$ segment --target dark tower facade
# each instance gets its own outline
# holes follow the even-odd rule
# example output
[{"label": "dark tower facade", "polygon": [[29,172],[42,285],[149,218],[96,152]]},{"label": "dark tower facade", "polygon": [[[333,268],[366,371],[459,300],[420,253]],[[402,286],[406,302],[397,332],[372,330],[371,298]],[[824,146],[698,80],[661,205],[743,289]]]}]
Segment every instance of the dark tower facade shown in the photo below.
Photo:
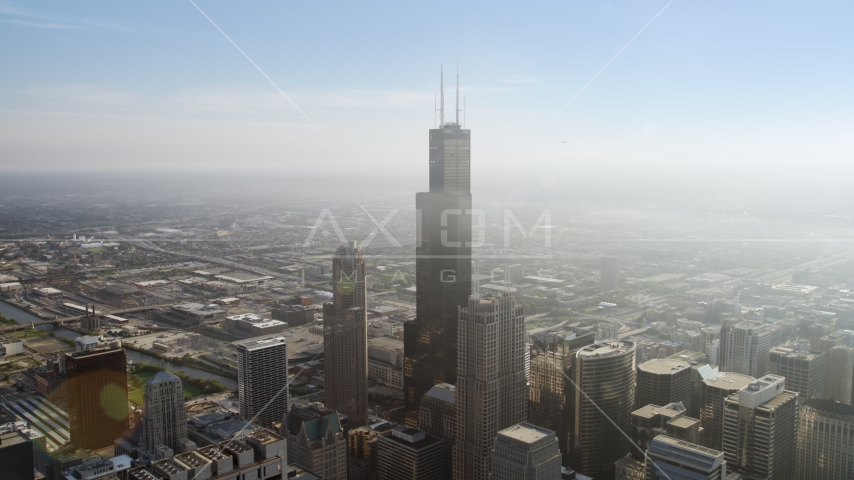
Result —
[{"label": "dark tower facade", "polygon": [[409,426],[416,426],[421,398],[437,383],[456,383],[457,360],[457,331],[458,309],[467,305],[471,290],[472,269],[471,264],[472,230],[470,180],[470,130],[463,129],[459,123],[459,95],[457,94],[456,123],[445,123],[443,107],[440,128],[429,130],[429,192],[416,193],[416,320],[405,324],[404,333],[405,352],[404,383],[406,421]]},{"label": "dark tower facade", "polygon": [[333,301],[323,304],[323,329],[325,349],[324,362],[326,381],[325,406],[347,416],[351,428],[359,427],[367,425],[368,394],[367,385],[368,377],[366,288],[365,277],[365,259],[359,246],[339,247],[333,259]]},{"label": "dark tower facade", "polygon": [[557,436],[561,453],[568,462],[569,458],[571,434],[573,428],[575,401],[574,388],[568,378],[573,378],[572,367],[577,353],[581,348],[594,344],[594,332],[578,336],[566,331],[544,333],[534,338],[530,349],[531,359],[527,422],[555,431]]},{"label": "dark tower facade", "polygon": [[113,346],[91,350],[75,352],[66,355],[66,367],[68,394],[68,408],[71,438],[71,442],[80,449],[96,450],[109,446],[129,428],[127,385],[127,365],[125,352],[122,348]]}]

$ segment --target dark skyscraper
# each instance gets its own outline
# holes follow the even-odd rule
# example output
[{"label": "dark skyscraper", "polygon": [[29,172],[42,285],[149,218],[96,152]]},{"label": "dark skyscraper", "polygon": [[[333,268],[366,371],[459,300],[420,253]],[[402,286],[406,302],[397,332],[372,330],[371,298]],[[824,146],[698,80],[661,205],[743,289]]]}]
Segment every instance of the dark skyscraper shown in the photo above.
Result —
[{"label": "dark skyscraper", "polygon": [[66,355],[66,366],[68,397],[69,429],[72,443],[79,448],[94,450],[111,446],[116,439],[129,428],[127,385],[127,365],[125,351],[119,347],[113,346],[91,350],[74,352]]},{"label": "dark skyscraper", "polygon": [[636,344],[632,341],[613,341],[589,345],[578,351],[574,358],[573,373],[575,387],[573,431],[571,437],[570,466],[579,473],[596,478],[614,478],[616,461],[629,453],[631,446],[622,433],[630,431],[632,413],[635,401],[636,366],[635,362]]},{"label": "dark skyscraper", "polygon": [[365,259],[359,246],[339,247],[333,259],[333,301],[323,304],[323,328],[325,352],[324,363],[326,382],[325,407],[346,415],[349,419],[349,426],[353,428],[367,425],[368,392],[367,387],[368,365],[367,350],[367,296],[365,280]]},{"label": "dark skyscraper", "polygon": [[572,369],[576,353],[582,348],[594,343],[594,332],[579,336],[567,331],[541,333],[534,338],[531,348],[531,370],[528,406],[528,422],[552,430],[556,432],[561,452],[568,460],[571,433],[573,428],[575,401],[574,388],[567,377],[572,378],[573,374]]},{"label": "dark skyscraper", "polygon": [[416,230],[416,320],[405,324],[404,338],[405,348],[404,388],[407,425],[416,426],[421,398],[437,383],[456,383],[457,332],[458,308],[466,306],[471,292],[471,258],[472,234],[470,180],[470,132],[459,125],[459,94],[457,90],[457,110],[455,123],[444,123],[444,94],[442,94],[441,127],[429,130],[429,192],[416,194],[417,225]]}]

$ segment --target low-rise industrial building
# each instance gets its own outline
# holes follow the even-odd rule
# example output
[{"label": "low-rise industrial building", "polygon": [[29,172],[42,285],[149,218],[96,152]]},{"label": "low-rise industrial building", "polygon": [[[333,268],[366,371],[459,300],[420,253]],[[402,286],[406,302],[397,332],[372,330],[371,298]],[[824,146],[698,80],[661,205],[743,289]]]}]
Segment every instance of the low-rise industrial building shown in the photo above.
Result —
[{"label": "low-rise industrial building", "polygon": [[203,304],[194,302],[184,304],[174,305],[169,309],[168,313],[185,321],[197,324],[211,323],[225,318],[227,314],[226,310],[222,309],[219,305],[213,304]]},{"label": "low-rise industrial building", "polygon": [[230,333],[241,338],[248,338],[266,335],[278,334],[282,333],[288,328],[288,324],[279,320],[267,319],[259,315],[252,313],[243,313],[245,314],[234,315],[226,317],[223,326]]}]

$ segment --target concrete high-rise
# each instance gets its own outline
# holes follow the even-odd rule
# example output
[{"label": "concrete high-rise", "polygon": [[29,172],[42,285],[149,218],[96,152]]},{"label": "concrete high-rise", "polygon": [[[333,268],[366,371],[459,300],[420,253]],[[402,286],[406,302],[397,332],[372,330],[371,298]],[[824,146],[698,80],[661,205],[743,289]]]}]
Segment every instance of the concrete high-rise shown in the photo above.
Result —
[{"label": "concrete high-rise", "polygon": [[561,455],[556,435],[553,431],[524,422],[499,431],[496,437],[492,454],[492,469],[491,480],[561,480]]},{"label": "concrete high-rise", "polygon": [[681,479],[704,480],[727,480],[727,463],[723,452],[685,441],[661,435],[653,439],[647,453],[648,460],[646,464],[647,471],[646,480],[666,480]]},{"label": "concrete high-rise", "polygon": [[717,450],[721,450],[722,446],[723,418],[724,404],[726,398],[735,393],[747,387],[755,378],[748,376],[734,373],[722,372],[703,380],[701,394],[702,404],[700,410],[701,425],[704,430],[702,445]]},{"label": "concrete high-rise", "polygon": [[333,290],[333,301],[323,304],[324,367],[325,375],[325,404],[328,408],[348,416],[351,428],[367,425],[368,391],[367,302],[365,259],[360,246],[340,246],[333,258],[332,284]]},{"label": "concrete high-rise", "polygon": [[568,460],[572,423],[574,419],[574,389],[570,381],[575,354],[582,348],[594,344],[594,332],[578,336],[570,332],[551,332],[536,336],[530,346],[530,379],[528,403],[528,422],[556,432],[561,453]]},{"label": "concrete high-rise", "polygon": [[614,477],[614,463],[628,453],[631,445],[622,432],[628,432],[631,425],[631,415],[635,402],[636,365],[635,360],[636,343],[632,341],[614,341],[587,346],[577,352],[573,369],[574,390],[573,430],[571,438],[570,466],[579,473],[596,478]]},{"label": "concrete high-rise", "polygon": [[263,426],[269,427],[275,422],[281,422],[287,412],[289,399],[288,378],[287,342],[285,337],[269,336],[233,342],[237,349],[239,406],[241,417]]},{"label": "concrete high-rise", "polygon": [[144,386],[144,404],[142,422],[142,438],[144,450],[152,453],[156,447],[163,446],[169,447],[176,454],[184,451],[188,445],[187,421],[182,382],[180,378],[169,372],[162,370],[149,379]]},{"label": "concrete high-rise", "polygon": [[840,345],[830,349],[828,362],[827,375],[828,380],[825,386],[825,397],[849,405],[854,404],[854,347]]},{"label": "concrete high-rise", "polygon": [[798,450],[798,478],[802,480],[825,478],[854,478],[854,406],[823,399],[809,399],[804,401],[799,413]]},{"label": "concrete high-rise", "polygon": [[747,387],[725,399],[722,449],[730,466],[747,470],[750,474],[759,475],[769,479],[780,480],[795,479],[797,474],[798,402],[798,393],[786,390],[786,378],[768,374],[752,383]]},{"label": "concrete high-rise", "polygon": [[429,130],[429,192],[416,194],[416,320],[404,324],[404,394],[406,421],[409,426],[416,426],[420,399],[437,383],[457,384],[457,332],[458,308],[465,307],[472,292],[471,250],[472,246],[472,226],[470,182],[471,131],[460,126],[458,107],[455,123],[444,122],[444,95],[442,95],[440,128]]},{"label": "concrete high-rise", "polygon": [[771,343],[771,331],[768,325],[760,322],[746,321],[734,325],[725,332],[726,339],[725,350],[721,353],[725,358],[724,363],[725,367],[721,370],[751,376],[755,378],[768,374]]},{"label": "concrete high-rise", "polygon": [[600,291],[615,291],[619,289],[620,275],[620,259],[616,257],[601,257],[600,284]]},{"label": "concrete high-rise", "polygon": [[112,346],[65,354],[65,365],[67,380],[69,424],[70,437],[72,443],[79,448],[90,450],[96,450],[113,445],[116,438],[120,437],[129,427],[127,384],[127,362],[124,350],[117,346]]},{"label": "concrete high-rise", "polygon": [[824,392],[827,354],[817,351],[811,351],[809,342],[805,340],[800,340],[792,343],[771,348],[769,359],[769,373],[773,375],[779,375],[786,378],[786,386],[788,390],[796,392],[804,399],[816,397],[823,398]]},{"label": "concrete high-rise", "polygon": [[377,440],[377,480],[437,480],[446,479],[445,474],[444,441],[412,427],[400,426],[391,431],[391,435],[380,436]]},{"label": "concrete high-rise", "polygon": [[686,362],[670,359],[654,359],[637,366],[637,375],[636,404],[637,408],[651,404],[656,405],[665,405],[675,402],[681,402],[685,409],[690,410],[691,404],[692,374],[691,366]]},{"label": "concrete high-rise", "polygon": [[472,297],[467,306],[459,310],[458,375],[455,391],[457,436],[454,451],[453,478],[457,480],[487,480],[490,473],[490,451],[498,431],[525,420],[527,403],[527,385],[524,365],[525,347],[524,317],[521,305],[516,303],[513,294],[505,293],[500,296],[482,298]]}]

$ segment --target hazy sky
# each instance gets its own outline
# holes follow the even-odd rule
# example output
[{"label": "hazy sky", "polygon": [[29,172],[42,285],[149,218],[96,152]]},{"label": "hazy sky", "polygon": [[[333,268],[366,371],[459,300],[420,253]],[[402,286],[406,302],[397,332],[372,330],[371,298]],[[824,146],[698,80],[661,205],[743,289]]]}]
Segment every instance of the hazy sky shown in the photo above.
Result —
[{"label": "hazy sky", "polygon": [[554,122],[553,117],[667,5],[669,0],[529,2],[248,2],[194,1],[305,113],[305,117],[187,0],[140,2],[85,2],[0,1],[0,171],[96,169],[261,170],[295,173],[393,175],[427,179],[427,129],[433,127],[433,99],[438,90],[439,65],[445,65],[448,117],[452,114],[453,64],[459,56],[462,92],[467,100],[466,126],[473,130],[473,175],[529,175],[551,189],[564,177],[591,170],[616,174],[666,171],[719,174],[817,171],[833,174],[854,174],[854,4],[849,1],[716,1],[674,0]]}]

